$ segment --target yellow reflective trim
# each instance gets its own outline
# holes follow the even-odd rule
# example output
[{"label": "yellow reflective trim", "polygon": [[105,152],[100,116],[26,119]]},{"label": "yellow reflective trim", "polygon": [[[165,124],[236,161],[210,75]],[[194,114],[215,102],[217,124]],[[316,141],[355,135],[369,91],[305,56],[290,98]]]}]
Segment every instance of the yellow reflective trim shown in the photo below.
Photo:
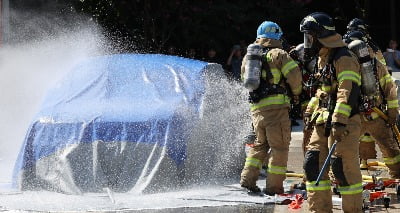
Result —
[{"label": "yellow reflective trim", "polygon": [[379,81],[380,85],[383,87],[388,83],[393,82],[392,77],[391,78],[390,74],[386,74],[386,75],[382,77]]},{"label": "yellow reflective trim", "polygon": [[[322,123],[326,121],[329,115],[329,111],[322,111],[324,112],[320,113],[319,117],[317,118],[316,123]],[[314,114],[316,113],[315,111]]]},{"label": "yellow reflective trim", "polygon": [[398,108],[399,106],[397,98],[396,100],[392,100],[388,101],[387,100],[388,108]]},{"label": "yellow reflective trim", "polygon": [[319,101],[318,98],[314,97],[312,97],[309,102],[308,105],[309,108],[316,108],[314,107],[318,106]]},{"label": "yellow reflective trim", "polygon": [[261,77],[265,80],[267,79],[267,74],[266,70],[263,69],[261,73]]},{"label": "yellow reflective trim", "polygon": [[277,95],[272,95],[262,99],[257,103],[255,104],[251,104],[251,111],[267,106],[274,105],[278,105],[289,104],[290,102],[289,98],[285,95],[283,94],[279,94]]},{"label": "yellow reflective trim", "polygon": [[284,169],[286,173],[286,171],[287,167],[283,166],[277,166],[270,164],[268,164],[268,167],[271,168]]},{"label": "yellow reflective trim", "polygon": [[247,162],[246,161],[245,166],[250,166],[255,167],[259,169],[263,168],[261,167],[257,164],[256,164],[253,162]]},{"label": "yellow reflective trim", "polygon": [[332,88],[332,86],[328,85],[323,85],[322,84],[321,89],[326,92],[330,92]]},{"label": "yellow reflective trim", "polygon": [[376,112],[372,112],[371,115],[372,119],[374,120],[380,117]]},{"label": "yellow reflective trim", "polygon": [[359,139],[360,142],[369,142],[367,143],[371,142],[375,142],[375,140],[372,136],[368,135],[362,135]]},{"label": "yellow reflective trim", "polygon": [[284,77],[286,77],[289,72],[293,69],[299,66],[297,64],[295,61],[292,60],[288,62],[282,67],[282,72]]},{"label": "yellow reflective trim", "polygon": [[267,62],[271,62],[272,60],[271,52],[268,52],[265,57],[266,57],[267,61]]},{"label": "yellow reflective trim", "polygon": [[331,190],[331,181],[329,180],[321,180],[318,186],[314,185],[316,184],[316,181],[306,182],[306,190],[309,191],[322,191]]},{"label": "yellow reflective trim", "polygon": [[379,81],[379,82],[382,88],[383,87],[384,87],[386,83],[385,81],[385,77],[382,77]]},{"label": "yellow reflective trim", "polygon": [[350,106],[344,103],[336,103],[335,110],[334,108],[334,113],[339,113],[344,115],[348,117],[349,117],[352,109]]},{"label": "yellow reflective trim", "polygon": [[385,164],[388,165],[392,165],[396,164],[400,162],[400,154],[392,158],[383,158]]},{"label": "yellow reflective trim", "polygon": [[382,58],[378,61],[380,62],[384,65],[386,65],[386,62],[384,58]]},{"label": "yellow reflective trim", "polygon": [[282,172],[282,171],[271,168],[268,168],[267,171],[268,173],[280,175],[285,175],[286,173],[286,171]]},{"label": "yellow reflective trim", "polygon": [[272,174],[285,175],[287,170],[287,167],[277,166],[276,166],[269,164],[268,167],[267,172]]},{"label": "yellow reflective trim", "polygon": [[278,84],[281,78],[281,74],[279,70],[280,69],[274,68],[272,68],[270,69],[273,77],[273,80],[274,84]]},{"label": "yellow reflective trim", "polygon": [[358,184],[354,184],[349,186],[339,186],[338,189],[341,194],[344,195],[357,194],[362,192],[363,191],[362,184],[363,183],[356,183]]},{"label": "yellow reflective trim", "polygon": [[262,167],[262,163],[259,159],[253,158],[246,158],[245,166],[251,166],[261,169]]},{"label": "yellow reflective trim", "polygon": [[325,122],[325,120],[323,116],[321,115],[320,114],[316,121],[316,123],[321,123]]},{"label": "yellow reflective trim", "polygon": [[361,76],[357,73],[353,71],[347,70],[345,70],[338,74],[338,79],[339,85],[342,81],[347,80],[349,80],[354,82],[358,84],[356,85],[361,85]]}]

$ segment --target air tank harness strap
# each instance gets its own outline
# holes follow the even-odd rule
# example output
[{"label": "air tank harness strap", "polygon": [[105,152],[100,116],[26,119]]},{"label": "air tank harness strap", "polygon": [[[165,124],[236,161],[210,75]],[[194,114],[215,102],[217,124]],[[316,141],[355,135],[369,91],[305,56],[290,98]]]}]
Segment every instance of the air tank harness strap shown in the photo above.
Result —
[{"label": "air tank harness strap", "polygon": [[274,76],[269,65],[268,57],[267,57],[269,50],[269,48],[264,48],[263,51],[263,56],[261,56],[262,64],[262,73],[260,81],[260,84],[258,88],[252,92],[249,93],[249,102],[252,104],[258,103],[260,100],[272,95],[286,94],[287,92],[285,88],[280,85],[280,84],[282,80],[280,79],[277,85],[276,83],[271,84],[270,81],[273,81],[274,77]]},{"label": "air tank harness strap", "polygon": [[260,60],[263,58],[261,56],[257,55],[246,55],[246,59],[249,60]]},{"label": "air tank harness strap", "polygon": [[262,99],[272,95],[285,94],[286,94],[286,89],[280,85],[274,84],[271,85],[271,84],[267,86],[269,87],[265,87],[262,89],[260,88],[261,86],[255,91],[249,93],[249,102],[253,104],[256,103],[257,103]]}]

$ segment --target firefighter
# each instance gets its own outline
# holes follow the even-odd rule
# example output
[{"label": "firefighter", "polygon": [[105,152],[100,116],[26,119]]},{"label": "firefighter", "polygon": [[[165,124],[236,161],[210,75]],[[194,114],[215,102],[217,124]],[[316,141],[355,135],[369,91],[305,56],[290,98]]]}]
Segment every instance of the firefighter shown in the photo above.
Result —
[{"label": "firefighter", "polygon": [[[313,109],[317,105],[315,104],[310,104],[310,101],[315,102],[317,99],[314,97],[315,91],[314,79],[312,74],[314,69],[316,68],[316,59],[309,61],[304,61],[304,43],[301,43],[294,48],[289,52],[290,56],[298,63],[300,68],[302,71],[303,87],[303,91],[300,98],[301,106],[301,113],[303,120],[304,125],[303,132],[303,141],[302,146],[303,150],[303,154],[305,154],[307,145],[311,136],[312,130],[313,121],[309,120],[310,116],[308,116]],[[308,114],[304,115],[307,110]],[[308,106],[313,108],[309,108],[306,110]]]},{"label": "firefighter", "polygon": [[262,167],[262,163],[267,155],[268,150],[270,150],[270,157],[267,170],[266,185],[265,194],[276,194],[284,192],[283,186],[283,182],[286,176],[289,146],[291,138],[289,113],[290,99],[288,95],[289,92],[297,97],[301,92],[301,73],[297,64],[282,47],[282,43],[280,39],[282,35],[282,30],[275,22],[265,21],[258,27],[256,41],[247,48],[247,53],[243,60],[241,71],[244,85],[249,91],[249,98],[252,121],[256,135],[256,140],[253,147],[250,149],[243,168],[240,182],[241,186],[253,192],[260,192],[261,190],[256,184],[260,171]]},{"label": "firefighter", "polygon": [[[387,69],[375,56],[376,56],[367,43],[366,37],[359,31],[354,31],[344,35],[344,40],[352,51],[358,56],[361,65],[362,83],[362,94],[361,115],[362,133],[366,132],[369,137],[362,136],[360,142],[360,149],[361,167],[363,167],[367,159],[376,158],[375,141],[376,141],[382,153],[385,164],[389,169],[389,173],[392,178],[400,178],[400,151],[397,143],[393,136],[391,125],[395,124],[398,116],[398,110],[397,89]],[[389,118],[387,124],[377,113],[372,110],[372,107],[377,107],[384,112],[386,111]],[[370,53],[367,56],[364,52]],[[368,49],[371,51],[366,51]]]},{"label": "firefighter", "polygon": [[[332,212],[331,184],[328,175],[328,169],[323,175],[318,186],[316,180],[329,151],[329,141],[336,141],[337,145],[332,157],[332,171],[338,183],[338,189],[342,196],[342,208],[344,212],[362,212],[362,180],[358,162],[358,140],[361,130],[361,122],[359,112],[359,101],[361,80],[359,64],[356,57],[352,54],[343,41],[341,35],[336,32],[332,18],[325,13],[317,12],[305,17],[300,24],[300,31],[304,33],[304,56],[306,61],[318,56],[318,73],[313,74],[318,76],[320,87],[316,94],[317,106],[310,117],[317,116],[315,125],[308,145],[303,167],[305,172],[309,207],[310,212]],[[311,100],[309,105],[315,103]]]},{"label": "firefighter", "polygon": [[[344,35],[345,39],[349,39],[353,37],[356,38],[362,38],[366,42],[367,42],[370,53],[380,61],[384,65],[386,65],[386,62],[382,53],[378,45],[374,41],[370,35],[368,31],[368,26],[363,19],[355,18],[348,23],[347,28],[347,33]],[[367,160],[376,158],[375,140],[370,134],[366,133],[361,136],[359,140],[360,144],[360,169],[368,169]]]}]

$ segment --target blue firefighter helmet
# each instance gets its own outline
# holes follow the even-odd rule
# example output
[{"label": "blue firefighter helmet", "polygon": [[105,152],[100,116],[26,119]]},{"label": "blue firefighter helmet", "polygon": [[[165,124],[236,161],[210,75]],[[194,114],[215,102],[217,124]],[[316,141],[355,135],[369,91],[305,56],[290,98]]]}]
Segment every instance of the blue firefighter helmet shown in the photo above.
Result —
[{"label": "blue firefighter helmet", "polygon": [[283,33],[279,25],[273,22],[269,21],[265,21],[258,27],[257,32],[257,38],[268,38],[278,40],[280,39]]}]

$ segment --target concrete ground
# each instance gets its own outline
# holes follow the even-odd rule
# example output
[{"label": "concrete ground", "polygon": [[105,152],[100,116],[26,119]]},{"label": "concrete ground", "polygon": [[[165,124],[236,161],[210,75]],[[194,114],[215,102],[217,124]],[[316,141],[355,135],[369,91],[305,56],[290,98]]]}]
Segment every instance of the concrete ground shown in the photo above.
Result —
[{"label": "concrete ground", "polygon": [[[288,209],[288,205],[264,205],[248,204],[228,206],[210,207],[189,208],[173,209],[153,210],[139,211],[142,212],[147,212],[151,213],[160,212],[189,212],[193,213],[204,212],[234,212],[247,213],[270,212],[280,213],[289,212],[293,212],[300,213],[307,212],[307,200],[302,205],[301,209],[293,210]],[[293,127],[288,166],[288,170],[295,173],[303,173],[302,168],[303,160],[304,160],[302,148],[302,139],[303,135],[302,130],[302,126]],[[381,201],[374,202],[374,205],[369,210],[369,212],[384,212],[395,213],[400,212],[400,197],[396,196],[394,188],[389,188],[385,190],[391,194],[391,202],[390,207],[386,209]],[[379,176],[388,177],[387,171],[381,167],[372,167],[370,171],[363,170],[362,175],[371,175],[374,171],[371,170],[383,170],[383,173]],[[287,180],[293,183],[299,183],[303,180],[299,178],[288,177]],[[260,178],[257,184],[261,187],[265,187],[265,178]],[[334,205],[333,213],[342,212],[340,205]],[[378,160],[382,161],[381,157],[378,153]],[[332,197],[338,198],[337,194]]]},{"label": "concrete ground", "polygon": [[[288,209],[288,205],[264,205],[248,204],[228,206],[210,207],[189,208],[154,210],[139,211],[142,212],[147,212],[151,213],[158,212],[189,212],[193,213],[204,212],[234,212],[247,213],[270,212],[280,213],[287,212],[293,212],[300,213],[307,212],[307,200],[303,204],[301,209],[293,210]],[[302,139],[303,135],[302,130],[302,126],[293,127],[288,166],[288,170],[297,173],[303,173],[302,168],[303,160],[304,160],[302,148]],[[384,212],[395,213],[400,212],[400,197],[396,196],[394,188],[389,188],[385,190],[391,194],[391,200],[390,207],[386,209],[381,201],[374,202],[368,212]],[[383,173],[379,176],[388,177],[387,171],[381,167],[372,167],[369,171],[363,170],[362,175],[369,175],[373,174],[374,170],[383,170]],[[299,178],[288,177],[287,180],[293,183],[299,183],[303,180]],[[265,187],[265,178],[260,178],[257,184],[261,187]],[[334,205],[333,213],[342,212],[340,205]],[[382,161],[381,157],[378,153],[378,160]],[[337,194],[332,197],[338,198]]]}]

